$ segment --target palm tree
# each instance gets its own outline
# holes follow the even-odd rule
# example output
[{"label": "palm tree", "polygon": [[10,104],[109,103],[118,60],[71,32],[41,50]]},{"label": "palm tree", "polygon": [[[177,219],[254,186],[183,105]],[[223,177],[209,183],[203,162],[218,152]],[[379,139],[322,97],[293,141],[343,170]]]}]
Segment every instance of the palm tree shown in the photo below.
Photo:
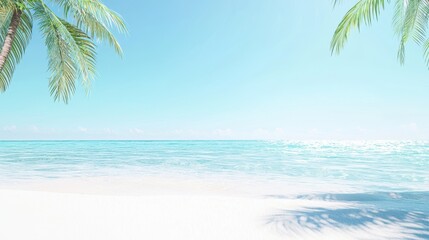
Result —
[{"label": "palm tree", "polygon": [[[414,40],[417,44],[421,45],[423,49],[423,55],[427,65],[429,66],[429,39],[427,34],[429,15],[429,0],[359,0],[346,14],[338,26],[331,41],[331,49],[332,53],[339,53],[344,46],[352,29],[359,29],[362,24],[370,25],[373,20],[377,20],[381,11],[384,10],[385,6],[394,2],[395,12],[394,10],[393,23],[394,29],[399,38],[398,59],[402,65],[405,59],[405,45],[410,39]],[[338,4],[342,0],[334,0],[334,5]]]},{"label": "palm tree", "polygon": [[[107,41],[119,55],[122,55],[122,50],[112,31],[112,27],[122,33],[126,32],[126,27],[122,18],[115,12],[109,9],[98,0],[0,0],[0,44],[2,44],[0,54],[0,92],[4,92],[10,83],[16,66],[23,56],[32,34],[33,21],[37,21],[48,51],[48,68],[50,72],[49,86],[51,95],[57,100],[61,100],[67,103],[74,92],[76,80],[81,80],[84,86],[88,90],[95,73],[96,47],[94,40]],[[59,7],[63,10],[63,17],[58,16],[48,5]]]}]

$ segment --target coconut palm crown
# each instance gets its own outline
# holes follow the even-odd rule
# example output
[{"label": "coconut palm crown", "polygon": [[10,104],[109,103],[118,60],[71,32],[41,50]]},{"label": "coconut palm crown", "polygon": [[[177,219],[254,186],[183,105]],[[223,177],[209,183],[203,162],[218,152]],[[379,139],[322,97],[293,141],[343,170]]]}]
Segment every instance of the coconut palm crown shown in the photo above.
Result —
[{"label": "coconut palm crown", "polygon": [[[359,29],[361,25],[370,25],[373,20],[377,20],[381,12],[386,6],[390,4],[394,5],[393,26],[396,34],[399,38],[399,46],[397,56],[401,64],[403,64],[405,59],[405,46],[408,41],[412,40],[423,47],[423,55],[427,65],[429,66],[429,39],[427,35],[429,15],[429,0],[359,0],[345,15],[335,31],[334,35],[331,42],[331,49],[332,53],[339,53],[344,46],[352,29]],[[334,5],[338,4],[342,0],[334,0]]]},{"label": "coconut palm crown", "polygon": [[[122,18],[115,12],[108,8],[98,0],[0,0],[0,92],[4,92],[10,84],[16,66],[21,60],[32,35],[33,23],[37,22],[45,42],[48,52],[48,68],[50,73],[49,84],[50,92],[55,100],[61,100],[67,103],[74,92],[76,81],[80,79],[84,87],[88,90],[95,73],[96,47],[94,40],[107,41],[119,55],[122,55],[122,50],[112,31],[115,30],[122,33],[126,33],[126,27]],[[57,15],[50,7],[56,7],[62,10],[62,17]]]}]

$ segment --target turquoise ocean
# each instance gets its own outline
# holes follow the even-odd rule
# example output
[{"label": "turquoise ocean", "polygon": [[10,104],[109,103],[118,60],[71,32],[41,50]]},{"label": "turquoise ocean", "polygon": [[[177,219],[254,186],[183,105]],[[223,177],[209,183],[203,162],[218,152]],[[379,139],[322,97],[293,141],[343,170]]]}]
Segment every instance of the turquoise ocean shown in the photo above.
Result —
[{"label": "turquoise ocean", "polygon": [[300,224],[299,219],[305,219],[305,226],[317,229],[328,225],[332,227],[364,227],[371,223],[403,223],[403,231],[407,231],[409,239],[429,239],[429,142],[409,141],[357,141],[353,142],[317,141],[0,141],[0,181],[4,184],[31,181],[49,181],[53,179],[97,177],[139,177],[170,174],[197,179],[206,177],[244,181],[248,180],[274,183],[285,188],[292,185],[307,186],[334,186],[306,193],[304,188],[299,194],[277,194],[273,192],[268,197],[306,199],[318,199],[326,201],[340,201],[354,204],[354,208],[334,209],[309,209],[273,216],[268,221],[283,221],[286,226],[291,226],[291,219],[295,219],[295,225]]}]

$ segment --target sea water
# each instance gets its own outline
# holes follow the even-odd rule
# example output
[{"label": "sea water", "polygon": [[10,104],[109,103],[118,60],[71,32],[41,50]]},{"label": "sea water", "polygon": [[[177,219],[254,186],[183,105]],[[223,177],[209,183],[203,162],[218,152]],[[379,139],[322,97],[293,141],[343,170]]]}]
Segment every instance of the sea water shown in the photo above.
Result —
[{"label": "sea water", "polygon": [[247,175],[275,179],[301,179],[331,182],[341,182],[373,190],[384,190],[388,189],[422,191],[428,190],[429,182],[429,142],[399,142],[379,141],[357,142],[317,142],[263,141],[0,141],[0,179],[4,181],[20,179],[78,177],[120,175],[141,175],[167,172],[199,175],[204,174],[220,174],[231,177]]},{"label": "sea water", "polygon": [[[315,232],[325,227],[353,227],[362,228],[371,224],[400,224],[408,239],[429,239],[429,142],[409,141],[358,141],[352,142],[336,141],[0,141],[0,180],[3,184],[22,181],[35,181],[68,178],[99,177],[139,177],[170,174],[196,178],[210,176],[221,179],[234,179],[240,181],[251,179],[258,181],[276,182],[277,186],[303,186],[299,194],[289,195],[272,193],[269,197],[304,199],[317,199],[325,201],[336,201],[354,204],[352,208],[332,209],[317,208],[294,212],[285,212],[270,218],[268,222],[283,223],[286,231],[293,232],[306,227]],[[315,186],[320,191],[305,191]]]}]

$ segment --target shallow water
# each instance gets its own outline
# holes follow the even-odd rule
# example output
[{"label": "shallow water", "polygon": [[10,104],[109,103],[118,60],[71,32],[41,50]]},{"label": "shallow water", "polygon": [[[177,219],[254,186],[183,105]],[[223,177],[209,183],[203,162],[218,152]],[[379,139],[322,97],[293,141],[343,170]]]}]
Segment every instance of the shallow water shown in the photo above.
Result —
[{"label": "shallow water", "polygon": [[429,142],[402,142],[380,141],[346,142],[302,142],[280,141],[15,141],[11,142],[3,141],[0,145],[0,181],[4,184],[13,182],[84,177],[143,177],[157,175],[177,175],[186,178],[203,178],[210,176],[215,179],[232,179],[244,182],[248,180],[277,183],[271,186],[300,186],[300,193],[296,194],[273,190],[265,193],[265,197],[278,198],[313,199],[348,203],[350,207],[333,209],[319,208],[308,208],[295,211],[282,211],[266,216],[267,224],[275,225],[288,235],[323,232],[327,229],[341,229],[349,231],[375,228],[396,229],[391,233],[384,231],[385,235],[376,236],[375,239],[429,239]]},{"label": "shallow water", "polygon": [[273,141],[20,141],[8,142],[2,141],[0,145],[0,180],[94,176],[127,175],[142,175],[171,172],[196,175],[213,174],[220,174],[231,177],[238,175],[250,175],[273,179],[311,179],[315,181],[341,182],[376,191],[389,189],[425,191],[429,185],[429,142],[295,142]]}]

